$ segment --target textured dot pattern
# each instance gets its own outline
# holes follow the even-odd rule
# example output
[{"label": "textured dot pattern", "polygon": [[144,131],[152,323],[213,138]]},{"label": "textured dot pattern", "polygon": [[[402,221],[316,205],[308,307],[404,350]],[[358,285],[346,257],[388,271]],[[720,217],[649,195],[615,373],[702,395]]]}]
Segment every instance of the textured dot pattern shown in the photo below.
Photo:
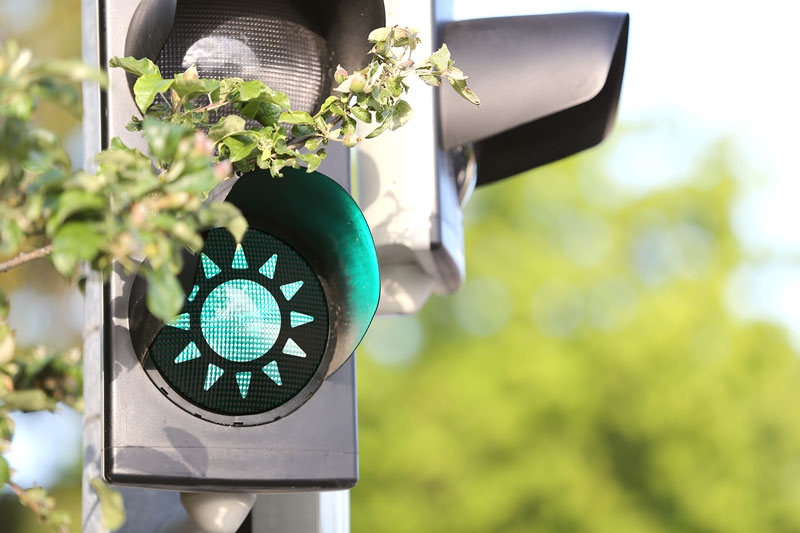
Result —
[{"label": "textured dot pattern", "polygon": [[221,78],[238,77],[247,80],[259,80],[289,96],[293,108],[314,113],[330,90],[331,71],[336,67],[332,53],[313,20],[313,6],[291,0],[274,0],[259,2],[248,0],[227,0],[222,4],[215,0],[178,0],[173,28],[157,61],[164,77],[171,77],[195,64],[201,77]]},{"label": "textured dot pattern", "polygon": [[226,359],[236,362],[250,361],[264,355],[272,346],[280,333],[281,323],[280,310],[276,301],[265,287],[253,281],[242,279],[234,279],[214,288],[203,304],[201,314],[201,330],[206,341],[215,352]]},{"label": "textured dot pattern", "polygon": [[[250,228],[243,239],[241,253],[247,268],[234,268],[237,246],[226,229],[214,229],[209,232],[203,252],[221,270],[215,276],[206,279],[202,260],[198,263],[192,300],[185,303],[181,324],[188,323],[188,329],[166,325],[149,348],[147,355],[172,389],[195,405],[218,414],[241,415],[262,413],[278,407],[296,396],[319,370],[328,340],[328,308],[320,281],[306,261],[290,246],[270,234]],[[289,300],[280,286],[303,282]],[[274,256],[274,267],[266,270],[273,278],[266,277],[262,267]],[[298,313],[313,320],[298,325],[296,318]],[[287,346],[297,346],[296,354],[284,353]],[[276,328],[265,333],[264,326]],[[264,349],[266,338],[271,346]]]}]

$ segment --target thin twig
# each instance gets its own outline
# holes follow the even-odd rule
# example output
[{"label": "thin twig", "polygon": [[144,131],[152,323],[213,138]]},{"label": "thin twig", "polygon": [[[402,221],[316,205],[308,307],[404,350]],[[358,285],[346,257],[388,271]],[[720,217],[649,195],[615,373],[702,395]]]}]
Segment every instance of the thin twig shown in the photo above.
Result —
[{"label": "thin twig", "polygon": [[50,254],[53,249],[53,244],[48,245],[34,250],[33,251],[21,253],[15,257],[4,262],[0,263],[0,273],[6,272],[11,269],[31,261],[42,258]]},{"label": "thin twig", "polygon": [[19,500],[36,514],[37,518],[43,523],[45,519],[41,508],[37,502],[29,497],[23,488],[8,479],[7,483],[12,490],[18,496]]}]

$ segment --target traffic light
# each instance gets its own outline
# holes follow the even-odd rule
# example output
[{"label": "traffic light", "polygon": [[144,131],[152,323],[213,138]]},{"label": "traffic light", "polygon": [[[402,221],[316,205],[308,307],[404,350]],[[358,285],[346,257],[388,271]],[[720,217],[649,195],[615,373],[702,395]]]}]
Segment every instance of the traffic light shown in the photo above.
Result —
[{"label": "traffic light", "polygon": [[[452,22],[452,1],[420,0],[139,0],[85,0],[97,9],[84,20],[97,34],[98,63],[105,65],[111,56],[150,57],[167,78],[195,64],[201,77],[257,79],[289,95],[293,108],[313,113],[330,92],[336,64],[351,72],[366,64],[369,30],[390,24],[417,27],[424,42],[419,58],[445,41],[483,103],[476,110],[449,92],[418,85],[408,94],[415,116],[406,126],[360,145],[358,165],[360,211],[348,194],[352,172],[347,149],[332,145],[318,174],[290,171],[283,180],[255,172],[229,181],[212,193],[211,200],[228,200],[240,208],[251,226],[239,245],[223,229],[209,229],[203,253],[187,256],[181,279],[187,300],[179,316],[166,325],[146,311],[144,281],[115,269],[103,293],[103,474],[110,483],[163,489],[254,492],[350,488],[358,477],[354,350],[369,324],[381,294],[379,313],[411,313],[421,308],[431,292],[454,292],[463,283],[465,267],[461,211],[473,188],[564,157],[599,142],[613,123],[625,60],[628,20],[625,14],[573,14]],[[117,135],[128,145],[146,150],[145,142],[124,127],[138,112],[131,91],[133,80],[115,68],[107,94],[90,96],[85,131],[95,152]]]},{"label": "traffic light", "polygon": [[388,133],[359,148],[359,202],[373,232],[381,268],[381,300],[378,314],[409,314],[418,311],[432,293],[454,293],[464,281],[465,265],[462,210],[475,186],[485,185],[570,155],[599,143],[609,132],[616,116],[626,55],[629,18],[625,13],[570,13],[453,21],[451,0],[386,0],[387,24],[418,26],[428,52],[445,42],[457,66],[470,76],[469,85],[481,97],[481,107],[467,106],[454,92],[414,85],[408,97],[416,115],[404,128]]},{"label": "traffic light", "polygon": [[[104,295],[107,312],[104,384],[103,476],[113,484],[190,491],[204,490],[249,492],[338,489],[354,486],[358,476],[354,349],[362,338],[377,308],[379,292],[378,262],[369,229],[349,190],[351,166],[346,148],[332,146],[318,173],[284,168],[285,177],[274,179],[262,170],[229,180],[211,193],[211,201],[230,201],[242,211],[250,226],[238,245],[225,229],[209,229],[202,253],[187,255],[180,278],[187,299],[180,314],[166,325],[148,312],[145,280],[115,267]],[[113,56],[149,57],[167,78],[195,64],[201,77],[257,79],[288,95],[293,108],[313,113],[331,92],[333,71],[338,63],[352,71],[366,64],[369,31],[385,24],[381,1],[339,2],[164,0],[105,0],[100,35],[105,60]],[[138,136],[124,127],[137,112],[127,76],[115,68],[102,108],[106,139],[119,135],[127,145],[145,148]]]}]

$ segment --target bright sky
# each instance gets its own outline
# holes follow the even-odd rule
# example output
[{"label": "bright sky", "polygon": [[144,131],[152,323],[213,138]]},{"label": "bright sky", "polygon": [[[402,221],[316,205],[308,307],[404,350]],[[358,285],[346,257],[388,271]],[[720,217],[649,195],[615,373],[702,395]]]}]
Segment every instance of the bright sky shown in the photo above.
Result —
[{"label": "bright sky", "polygon": [[796,208],[800,192],[800,163],[797,128],[800,123],[800,35],[796,28],[800,12],[800,3],[770,0],[755,3],[677,0],[669,3],[626,0],[589,1],[455,0],[455,17],[460,19],[575,11],[623,11],[631,14],[627,62],[618,121],[623,122],[646,120],[664,124],[649,135],[621,143],[610,163],[615,180],[632,190],[644,192],[674,183],[712,140],[732,135],[741,149],[739,174],[747,186],[737,206],[733,224],[756,261],[743,267],[731,282],[731,306],[745,317],[769,317],[792,327],[800,345],[800,269],[796,264],[800,254],[800,209]]}]

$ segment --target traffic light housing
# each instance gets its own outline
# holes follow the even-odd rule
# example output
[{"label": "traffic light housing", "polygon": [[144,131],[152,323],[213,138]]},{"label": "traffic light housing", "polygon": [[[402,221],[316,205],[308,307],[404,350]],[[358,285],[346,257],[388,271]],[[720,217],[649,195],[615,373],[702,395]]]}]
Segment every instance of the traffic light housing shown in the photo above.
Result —
[{"label": "traffic light housing", "polygon": [[[285,178],[273,178],[260,170],[225,182],[211,193],[210,201],[227,200],[241,209],[250,227],[239,245],[224,229],[209,229],[203,253],[187,256],[180,278],[187,298],[181,314],[166,325],[151,315],[145,306],[146,282],[115,267],[105,291],[104,419],[103,476],[113,484],[193,491],[279,491],[339,489],[354,486],[358,476],[354,349],[369,325],[378,303],[379,281],[374,245],[364,218],[349,194],[350,166],[347,149],[332,145],[318,173],[284,168]],[[144,0],[137,5],[121,0],[105,0],[100,36],[105,57],[122,56],[150,57],[167,77],[195,63],[201,76],[258,79],[289,95],[294,108],[313,112],[330,92],[332,73],[337,63],[356,69],[366,62],[368,31],[383,24],[383,5],[379,2],[259,2],[236,0],[226,3],[180,0]],[[110,87],[102,104],[104,138],[119,136],[128,145],[145,149],[137,134],[124,130],[131,116],[138,115],[131,92],[132,83],[121,70],[112,70]]]}]

